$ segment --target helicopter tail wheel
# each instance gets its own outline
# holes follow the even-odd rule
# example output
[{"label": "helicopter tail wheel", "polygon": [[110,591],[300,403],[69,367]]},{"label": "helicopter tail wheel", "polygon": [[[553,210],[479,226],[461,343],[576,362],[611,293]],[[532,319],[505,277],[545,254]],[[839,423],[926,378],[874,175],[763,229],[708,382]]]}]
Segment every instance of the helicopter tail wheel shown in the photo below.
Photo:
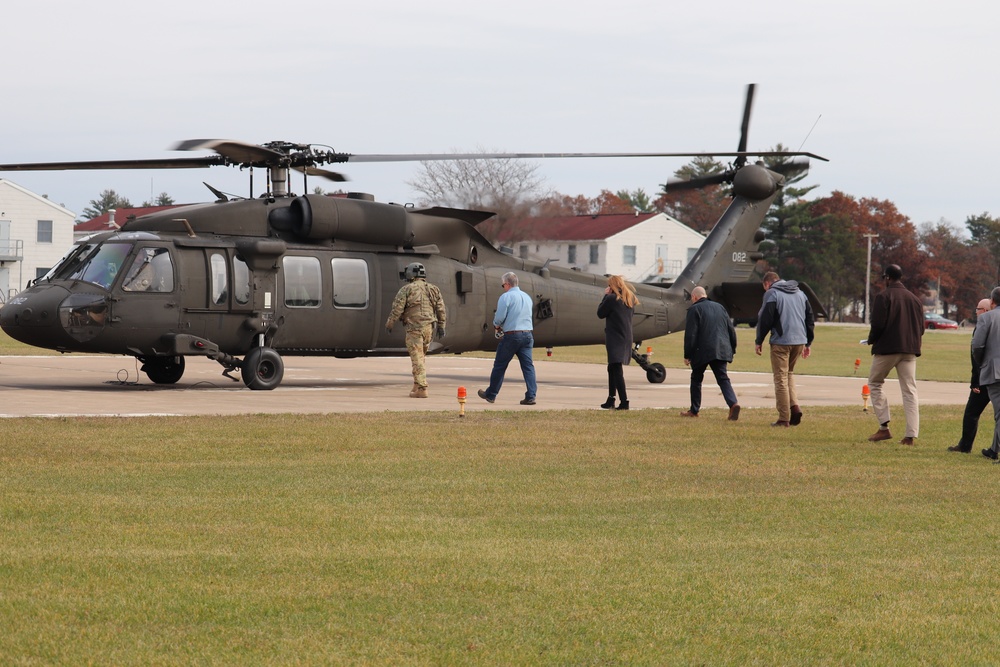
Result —
[{"label": "helicopter tail wheel", "polygon": [[143,360],[143,365],[140,369],[146,373],[149,379],[156,384],[174,384],[180,380],[185,370],[185,360],[183,356],[177,356],[175,357],[154,357]]},{"label": "helicopter tail wheel", "polygon": [[267,347],[255,347],[245,357],[241,366],[241,374],[244,384],[252,390],[271,390],[279,385],[283,377],[283,361],[276,351]]},{"label": "helicopter tail wheel", "polygon": [[664,366],[659,363],[654,363],[649,365],[646,372],[647,380],[651,383],[663,383],[666,377],[666,371]]}]

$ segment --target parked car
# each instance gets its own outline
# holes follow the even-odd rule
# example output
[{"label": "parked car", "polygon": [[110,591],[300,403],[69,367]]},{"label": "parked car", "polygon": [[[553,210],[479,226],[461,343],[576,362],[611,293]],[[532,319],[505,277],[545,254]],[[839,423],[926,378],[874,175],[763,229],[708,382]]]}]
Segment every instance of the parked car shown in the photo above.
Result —
[{"label": "parked car", "polygon": [[936,313],[924,313],[924,323],[925,329],[958,329],[958,323],[953,320],[948,319]]}]

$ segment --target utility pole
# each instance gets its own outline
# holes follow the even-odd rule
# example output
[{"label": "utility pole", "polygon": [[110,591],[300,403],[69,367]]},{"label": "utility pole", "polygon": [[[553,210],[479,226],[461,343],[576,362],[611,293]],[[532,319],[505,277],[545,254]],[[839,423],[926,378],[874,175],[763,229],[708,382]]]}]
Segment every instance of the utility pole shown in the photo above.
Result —
[{"label": "utility pole", "polygon": [[872,238],[879,238],[879,235],[870,233],[864,235],[867,240],[867,261],[866,278],[865,305],[864,322],[867,326],[870,322],[870,295],[871,273],[871,256]]}]

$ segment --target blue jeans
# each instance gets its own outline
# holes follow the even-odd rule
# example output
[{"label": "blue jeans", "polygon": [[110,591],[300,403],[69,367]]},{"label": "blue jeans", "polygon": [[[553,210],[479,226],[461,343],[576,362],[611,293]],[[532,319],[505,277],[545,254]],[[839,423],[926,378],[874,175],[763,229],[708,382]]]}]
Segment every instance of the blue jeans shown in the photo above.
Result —
[{"label": "blue jeans", "polygon": [[728,361],[714,360],[705,365],[692,365],[692,369],[690,385],[691,406],[690,411],[696,414],[700,411],[702,396],[702,384],[706,368],[710,367],[723,394],[724,399],[730,408],[738,402],[727,372]]},{"label": "blue jeans", "polygon": [[537,390],[536,377],[532,358],[533,336],[531,332],[514,332],[505,334],[498,344],[495,360],[490,379],[490,385],[485,392],[490,399],[495,399],[501,388],[508,365],[515,355],[517,356],[527,389],[525,399],[535,399]]}]

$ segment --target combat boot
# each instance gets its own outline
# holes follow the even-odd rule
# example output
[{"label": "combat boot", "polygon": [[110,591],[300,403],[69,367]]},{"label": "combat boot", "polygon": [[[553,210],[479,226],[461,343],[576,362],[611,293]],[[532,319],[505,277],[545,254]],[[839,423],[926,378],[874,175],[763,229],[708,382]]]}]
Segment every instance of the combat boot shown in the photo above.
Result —
[{"label": "combat boot", "polygon": [[415,398],[428,398],[428,387],[418,387],[416,390],[411,396]]},{"label": "combat boot", "polygon": [[420,387],[417,383],[414,383],[412,388],[409,394],[409,397],[414,398],[418,397],[415,395]]}]

